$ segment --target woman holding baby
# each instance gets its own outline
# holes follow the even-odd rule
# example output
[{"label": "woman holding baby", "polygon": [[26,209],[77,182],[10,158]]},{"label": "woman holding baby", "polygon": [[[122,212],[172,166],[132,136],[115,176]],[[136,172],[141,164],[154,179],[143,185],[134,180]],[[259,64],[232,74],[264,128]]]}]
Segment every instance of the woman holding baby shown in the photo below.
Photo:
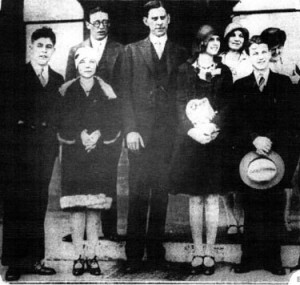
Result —
[{"label": "woman holding baby", "polygon": [[[220,36],[212,26],[205,25],[200,27],[196,35],[193,48],[193,57],[179,67],[176,98],[178,123],[178,134],[172,161],[170,178],[174,188],[173,194],[184,194],[189,195],[189,207],[190,223],[194,247],[194,253],[191,262],[191,273],[198,274],[212,275],[215,270],[214,245],[216,240],[219,216],[219,194],[224,192],[222,185],[224,169],[224,154],[229,145],[230,135],[230,119],[228,115],[231,103],[231,89],[233,82],[232,75],[228,67],[222,64],[218,55],[220,47]],[[206,228],[206,247],[203,247],[203,232]]]}]

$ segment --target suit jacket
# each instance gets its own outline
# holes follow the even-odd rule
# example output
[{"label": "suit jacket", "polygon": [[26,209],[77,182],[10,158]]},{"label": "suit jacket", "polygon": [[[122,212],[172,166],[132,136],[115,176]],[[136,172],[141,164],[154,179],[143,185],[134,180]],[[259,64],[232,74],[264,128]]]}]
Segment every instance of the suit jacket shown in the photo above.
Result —
[{"label": "suit jacket", "polygon": [[[118,81],[120,69],[120,56],[123,50],[123,46],[120,43],[113,41],[109,36],[101,59],[99,63],[97,68],[96,75],[100,76],[103,80],[112,85],[114,89],[117,88]],[[65,77],[66,81],[73,79],[77,76],[77,70],[76,70],[74,57],[76,52],[78,48],[87,46],[92,48],[92,44],[90,39],[88,39],[70,49],[67,64],[66,73]]]},{"label": "suit jacket", "polygon": [[47,85],[43,87],[31,64],[29,63],[24,66],[24,70],[19,74],[22,74],[17,88],[15,102],[15,110],[16,114],[14,115],[15,121],[15,126],[22,121],[22,126],[28,130],[31,129],[38,129],[42,127],[48,127],[52,129],[57,128],[59,121],[59,112],[58,110],[61,97],[57,89],[64,83],[63,76],[56,72],[49,67],[49,79]]},{"label": "suit jacket", "polygon": [[[145,144],[147,144],[154,127],[156,114],[156,104],[158,84],[157,83],[160,79],[157,78],[151,49],[153,48],[149,38],[147,38],[138,42],[130,44],[125,47],[125,51],[122,63],[122,82],[121,87],[123,120],[125,135],[130,132],[140,132]],[[186,50],[168,40],[166,44],[164,52],[166,56],[167,70],[167,78],[163,81],[168,83],[164,88],[164,92],[168,95],[166,111],[169,115],[165,124],[170,126],[170,128],[174,128],[176,119],[175,104],[175,94],[174,89],[176,77],[176,73],[178,66],[186,60],[187,56]]]},{"label": "suit jacket", "polygon": [[268,80],[263,92],[260,92],[253,72],[248,76],[238,80],[234,85],[236,104],[234,113],[236,116],[236,141],[242,152],[241,155],[255,149],[253,142],[257,136],[261,136],[268,137],[272,142],[272,149],[280,154],[284,161],[285,165],[285,183],[288,183],[286,187],[290,187],[291,179],[296,167],[299,152],[296,137],[296,131],[295,108],[297,107],[293,101],[292,84],[289,77],[270,71]]}]

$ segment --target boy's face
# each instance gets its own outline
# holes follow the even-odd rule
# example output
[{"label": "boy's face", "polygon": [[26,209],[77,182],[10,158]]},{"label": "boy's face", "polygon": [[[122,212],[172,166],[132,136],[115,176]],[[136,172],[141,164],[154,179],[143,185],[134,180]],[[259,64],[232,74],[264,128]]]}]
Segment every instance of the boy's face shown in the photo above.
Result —
[{"label": "boy's face", "polygon": [[33,61],[37,64],[41,66],[46,66],[49,62],[55,50],[55,48],[53,43],[50,38],[40,38],[31,43],[30,47],[31,55],[31,60]]},{"label": "boy's face", "polygon": [[265,70],[269,68],[269,64],[271,57],[271,53],[269,49],[267,44],[261,43],[262,44],[257,44],[253,43],[249,48],[249,56],[254,69],[256,70],[261,71]]},{"label": "boy's face", "polygon": [[144,17],[143,20],[145,25],[149,27],[150,31],[150,33],[157,37],[159,37],[163,36],[167,33],[169,22],[170,24],[170,17],[169,15],[163,7],[158,7],[160,8],[156,8],[149,10],[148,15],[148,17]]},{"label": "boy's face", "polygon": [[91,30],[90,31],[90,34],[92,38],[99,41],[104,39],[108,35],[110,23],[109,22],[109,15],[106,13],[100,11],[90,15],[90,22],[86,22],[87,29]]},{"label": "boy's face", "polygon": [[80,61],[78,65],[78,71],[81,77],[88,79],[92,77],[93,77],[94,73],[95,74],[97,66],[97,61],[94,59],[86,57],[81,60]]}]

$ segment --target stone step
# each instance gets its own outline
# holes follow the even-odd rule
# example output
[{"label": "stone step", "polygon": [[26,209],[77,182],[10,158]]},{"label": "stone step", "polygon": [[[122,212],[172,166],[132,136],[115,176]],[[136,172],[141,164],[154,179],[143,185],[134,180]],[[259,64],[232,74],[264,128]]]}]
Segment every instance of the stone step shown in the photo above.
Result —
[{"label": "stone step", "polygon": [[[45,224],[46,238],[46,258],[48,261],[63,260],[73,260],[77,258],[72,243],[62,241],[62,237],[71,232],[67,213],[60,212],[48,212],[46,218]],[[172,262],[190,262],[192,257],[193,250],[193,246],[190,239],[185,236],[182,242],[166,241],[164,244],[166,251],[166,259]],[[99,240],[96,250],[97,256],[102,260],[111,260],[126,259],[125,252],[125,241],[119,242],[118,243],[106,240]],[[217,243],[214,248],[217,262],[239,263],[241,254],[241,244]],[[300,246],[296,245],[284,245],[282,248],[282,257],[284,266],[289,267],[295,266],[298,261],[300,249]]]}]

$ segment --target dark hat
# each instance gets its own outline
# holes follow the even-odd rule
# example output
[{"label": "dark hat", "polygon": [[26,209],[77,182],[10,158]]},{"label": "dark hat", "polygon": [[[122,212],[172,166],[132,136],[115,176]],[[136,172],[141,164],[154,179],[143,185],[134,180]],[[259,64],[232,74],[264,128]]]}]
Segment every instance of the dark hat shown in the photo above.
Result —
[{"label": "dark hat", "polygon": [[197,33],[196,35],[196,39],[199,43],[203,43],[208,41],[209,40],[211,36],[216,35],[218,34],[215,28],[210,25],[204,25],[199,28]]},{"label": "dark hat", "polygon": [[261,33],[261,37],[263,41],[267,43],[270,49],[271,49],[276,46],[282,46],[285,44],[286,38],[286,32],[278,28],[271,27],[266,29]]},{"label": "dark hat", "polygon": [[241,180],[247,185],[252,188],[257,189],[268,189],[278,184],[282,179],[284,175],[285,169],[284,163],[280,155],[273,151],[266,156],[262,156],[253,151],[245,155],[241,161],[239,169]]}]

